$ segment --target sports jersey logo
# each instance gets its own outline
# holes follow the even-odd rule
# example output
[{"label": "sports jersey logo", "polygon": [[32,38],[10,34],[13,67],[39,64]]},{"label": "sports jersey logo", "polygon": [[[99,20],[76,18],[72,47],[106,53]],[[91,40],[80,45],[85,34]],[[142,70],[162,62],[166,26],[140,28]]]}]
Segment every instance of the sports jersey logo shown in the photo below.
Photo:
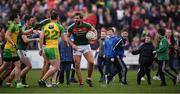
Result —
[{"label": "sports jersey logo", "polygon": [[73,32],[77,32],[88,31],[88,29],[86,28],[75,28],[74,27]]},{"label": "sports jersey logo", "polygon": [[52,29],[54,28],[54,25],[48,25],[50,26],[47,28]]}]

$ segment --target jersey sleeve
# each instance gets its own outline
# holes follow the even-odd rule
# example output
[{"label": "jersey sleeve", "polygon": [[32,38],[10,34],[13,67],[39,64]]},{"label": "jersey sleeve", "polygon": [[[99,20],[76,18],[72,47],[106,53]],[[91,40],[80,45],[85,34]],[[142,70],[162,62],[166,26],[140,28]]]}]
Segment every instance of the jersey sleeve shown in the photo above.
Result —
[{"label": "jersey sleeve", "polygon": [[8,26],[8,27],[7,31],[10,32],[15,32],[15,25],[14,24],[10,22]]},{"label": "jersey sleeve", "polygon": [[72,33],[73,31],[73,29],[74,23],[72,24],[68,27],[67,32]]},{"label": "jersey sleeve", "polygon": [[84,26],[90,30],[92,26],[92,25],[88,23],[84,23]]},{"label": "jersey sleeve", "polygon": [[167,40],[165,38],[161,40],[159,45],[160,45],[158,49],[157,50],[156,49],[157,53],[159,53],[163,52],[167,50],[168,46]]},{"label": "jersey sleeve", "polygon": [[41,27],[41,31],[44,32],[45,25]]},{"label": "jersey sleeve", "polygon": [[57,23],[56,23],[59,29],[61,34],[65,33],[65,30],[63,26]]}]

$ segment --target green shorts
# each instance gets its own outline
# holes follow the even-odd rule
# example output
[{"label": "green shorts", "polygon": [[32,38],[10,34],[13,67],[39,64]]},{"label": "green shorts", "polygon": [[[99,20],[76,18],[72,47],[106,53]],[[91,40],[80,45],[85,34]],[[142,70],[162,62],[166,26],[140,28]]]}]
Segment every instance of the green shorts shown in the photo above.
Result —
[{"label": "green shorts", "polygon": [[55,60],[60,60],[59,49],[57,48],[45,48],[44,51],[45,51],[45,55],[47,59],[52,60],[57,59]]},{"label": "green shorts", "polygon": [[10,61],[14,62],[19,60],[19,58],[17,54],[17,51],[16,50],[8,49],[4,49],[3,52],[3,60],[7,62],[11,62]]}]

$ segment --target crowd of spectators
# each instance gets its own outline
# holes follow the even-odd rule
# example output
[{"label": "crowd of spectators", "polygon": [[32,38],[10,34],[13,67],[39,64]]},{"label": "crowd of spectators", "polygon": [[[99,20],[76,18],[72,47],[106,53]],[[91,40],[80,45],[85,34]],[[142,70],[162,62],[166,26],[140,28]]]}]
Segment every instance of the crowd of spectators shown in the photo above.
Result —
[{"label": "crowd of spectators", "polygon": [[[129,40],[130,44],[131,44],[133,40],[142,40],[143,38],[147,33],[154,37],[156,32],[159,27],[162,27],[170,31],[172,34],[174,42],[172,43],[176,43],[178,49],[179,49],[180,33],[180,1],[178,0],[1,0],[0,3],[0,18],[1,28],[5,28],[7,26],[9,13],[10,14],[13,10],[19,13],[22,20],[21,22],[23,23],[23,16],[26,15],[31,15],[35,17],[37,22],[38,22],[48,17],[49,17],[49,13],[51,9],[55,9],[59,14],[61,24],[67,29],[68,25],[72,22],[72,17],[74,13],[78,11],[82,12],[84,16],[84,20],[92,24],[97,30],[100,35],[101,28],[116,27],[118,31],[120,31],[125,28],[128,31],[129,35]],[[155,41],[157,41],[156,38]]]}]

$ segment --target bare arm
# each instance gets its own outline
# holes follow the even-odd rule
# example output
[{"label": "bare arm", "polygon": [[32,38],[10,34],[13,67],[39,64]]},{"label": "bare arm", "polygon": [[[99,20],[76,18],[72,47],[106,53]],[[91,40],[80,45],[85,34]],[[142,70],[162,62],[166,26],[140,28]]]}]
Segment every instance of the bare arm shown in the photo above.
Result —
[{"label": "bare arm", "polygon": [[22,35],[22,38],[25,43],[36,41],[40,40],[38,39],[40,38],[35,38],[31,39],[27,38],[27,36],[26,35]]},{"label": "bare arm", "polygon": [[44,32],[40,32],[40,36],[39,43],[40,47],[39,51],[40,57],[42,54],[42,50],[44,38]]},{"label": "bare arm", "polygon": [[10,36],[11,36],[12,33],[7,31],[5,35],[6,40],[12,44],[10,45],[15,45],[15,44],[12,40]]},{"label": "bare arm", "polygon": [[93,31],[96,35],[96,37],[91,40],[97,40],[97,31],[96,30],[92,25],[90,31]]},{"label": "bare arm", "polygon": [[71,34],[69,31],[67,34],[67,38],[69,39],[67,39],[69,43],[71,46],[75,45],[70,38]]},{"label": "bare arm", "polygon": [[32,27],[31,29],[29,29],[23,32],[20,32],[24,35],[27,35],[33,32],[33,31]]},{"label": "bare arm", "polygon": [[69,31],[67,34],[67,38],[69,39],[67,39],[69,44],[73,47],[74,50],[77,50],[78,49],[77,44],[76,46],[70,38],[71,34]]},{"label": "bare arm", "polygon": [[62,39],[65,43],[68,47],[69,46],[68,37],[67,39],[67,35],[68,34],[65,33],[61,34]]}]

